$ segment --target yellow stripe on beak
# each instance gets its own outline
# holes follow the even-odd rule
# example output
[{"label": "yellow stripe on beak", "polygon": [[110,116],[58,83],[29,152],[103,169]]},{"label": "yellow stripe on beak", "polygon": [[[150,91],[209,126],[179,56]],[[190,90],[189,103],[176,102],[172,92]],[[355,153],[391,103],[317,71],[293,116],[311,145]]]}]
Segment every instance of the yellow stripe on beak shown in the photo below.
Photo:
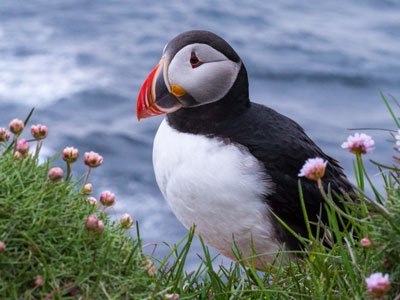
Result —
[{"label": "yellow stripe on beak", "polygon": [[171,94],[177,97],[180,97],[186,94],[186,93],[185,89],[184,89],[178,85],[172,85],[171,88]]}]

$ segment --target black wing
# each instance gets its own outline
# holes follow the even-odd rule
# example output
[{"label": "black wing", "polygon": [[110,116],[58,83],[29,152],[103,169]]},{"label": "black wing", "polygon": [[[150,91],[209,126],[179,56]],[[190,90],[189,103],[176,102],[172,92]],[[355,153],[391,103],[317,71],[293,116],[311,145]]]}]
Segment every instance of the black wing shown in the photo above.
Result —
[{"label": "black wing", "polygon": [[[306,227],[300,201],[298,189],[298,174],[303,165],[308,158],[320,157],[328,161],[325,175],[322,181],[326,191],[329,183],[332,190],[339,194],[352,192],[352,188],[337,161],[323,152],[305,133],[303,129],[294,121],[263,105],[252,103],[248,111],[235,121],[231,120],[229,129],[225,128],[226,132],[220,134],[230,138],[234,142],[246,146],[255,157],[264,164],[266,171],[271,178],[275,185],[274,194],[266,196],[266,200],[273,211],[295,231],[306,236]],[[318,222],[318,217],[327,223],[323,198],[315,181],[302,178],[302,189],[308,216],[311,221]],[[291,248],[298,248],[298,241],[278,223],[277,235]],[[339,201],[335,200],[339,205]]]}]

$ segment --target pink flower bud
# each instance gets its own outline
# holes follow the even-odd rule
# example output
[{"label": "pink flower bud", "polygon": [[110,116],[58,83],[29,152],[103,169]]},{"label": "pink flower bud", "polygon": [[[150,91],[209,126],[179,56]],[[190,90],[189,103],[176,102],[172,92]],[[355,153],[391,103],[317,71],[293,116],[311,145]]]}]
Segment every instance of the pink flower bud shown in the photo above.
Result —
[{"label": "pink flower bud", "polygon": [[100,199],[101,204],[105,207],[108,207],[113,205],[115,201],[115,195],[109,191],[105,191],[101,194]]},{"label": "pink flower bud", "polygon": [[36,275],[34,281],[35,286],[40,287],[42,287],[44,285],[44,281],[40,275]]},{"label": "pink flower bud", "polygon": [[149,276],[153,276],[157,273],[157,269],[154,265],[152,261],[149,259],[147,257],[143,263],[143,267],[147,272]]},{"label": "pink flower bud", "polygon": [[374,273],[369,276],[371,277],[366,278],[365,282],[366,282],[368,289],[371,295],[378,298],[379,297],[383,297],[391,288],[391,287],[388,274],[382,275],[382,273],[378,272],[379,273]]},{"label": "pink flower bud", "polygon": [[89,230],[93,230],[97,228],[98,226],[98,222],[99,220],[97,216],[93,214],[89,216],[86,220],[86,229]]},{"label": "pink flower bud", "polygon": [[88,183],[86,184],[85,184],[82,190],[85,195],[89,195],[92,194],[93,190],[93,188],[92,184]]},{"label": "pink flower bud", "polygon": [[49,180],[53,181],[54,182],[59,180],[63,178],[64,174],[63,170],[59,167],[54,167],[49,170],[48,175]]},{"label": "pink flower bud", "polygon": [[179,299],[179,294],[167,294],[164,296],[168,299],[176,300]]},{"label": "pink flower bud", "polygon": [[82,295],[82,292],[80,288],[78,287],[76,287],[72,289],[66,296],[74,297],[78,299],[80,299],[83,297],[78,297],[81,293]]},{"label": "pink flower bud", "polygon": [[95,168],[101,165],[103,161],[103,157],[99,155],[99,154],[92,151],[90,152],[86,152],[84,155],[84,163],[91,168]]},{"label": "pink flower bud", "polygon": [[67,162],[71,163],[76,162],[79,156],[79,151],[73,147],[66,147],[62,152],[62,159]]},{"label": "pink flower bud", "polygon": [[4,242],[0,242],[0,255],[4,252],[6,248],[6,244]]},{"label": "pink flower bud", "polygon": [[133,225],[133,220],[131,216],[128,214],[126,213],[121,217],[120,222],[120,226],[124,229],[131,229]]},{"label": "pink flower bud", "polygon": [[391,268],[392,265],[390,261],[388,260],[390,259],[384,258],[381,262],[382,268],[383,266],[386,270],[387,269]]},{"label": "pink flower bud", "polygon": [[93,205],[98,206],[98,204],[97,200],[93,197],[89,197],[87,200]]},{"label": "pink flower bud", "polygon": [[18,136],[21,134],[24,129],[24,122],[18,119],[13,119],[9,124],[9,128],[11,132]]},{"label": "pink flower bud", "polygon": [[97,229],[99,233],[102,233],[104,230],[104,225],[103,221],[99,220],[97,223]]},{"label": "pink flower bud", "polygon": [[46,138],[48,134],[48,130],[46,126],[39,124],[37,125],[32,125],[31,128],[31,133],[33,137],[37,140],[40,140]]},{"label": "pink flower bud", "polygon": [[321,158],[317,157],[318,158],[313,158],[307,159],[305,163],[301,169],[299,174],[297,175],[300,177],[304,176],[309,179],[313,180],[317,180],[322,178],[324,176],[327,163],[327,161],[325,161]]},{"label": "pink flower bud", "polygon": [[99,220],[97,216],[93,214],[88,217],[86,221],[86,229],[90,232],[98,233],[102,233],[104,230],[104,225],[103,221]]},{"label": "pink flower bud", "polygon": [[395,135],[396,143],[397,146],[400,146],[400,130],[399,128],[398,133],[399,134]]},{"label": "pink flower bud", "polygon": [[361,238],[360,244],[361,242],[362,247],[367,248],[368,248],[372,245],[371,240],[367,237],[362,239]]},{"label": "pink flower bud", "polygon": [[19,152],[18,151],[14,153],[13,157],[15,160],[22,161],[20,160],[24,159],[25,156]]},{"label": "pink flower bud", "polygon": [[3,128],[0,128],[0,142],[6,142],[8,141],[10,137],[10,133],[7,129]]},{"label": "pink flower bud", "polygon": [[16,151],[20,152],[24,157],[27,153],[28,155],[29,150],[29,146],[28,142],[24,139],[19,140],[16,146]]}]

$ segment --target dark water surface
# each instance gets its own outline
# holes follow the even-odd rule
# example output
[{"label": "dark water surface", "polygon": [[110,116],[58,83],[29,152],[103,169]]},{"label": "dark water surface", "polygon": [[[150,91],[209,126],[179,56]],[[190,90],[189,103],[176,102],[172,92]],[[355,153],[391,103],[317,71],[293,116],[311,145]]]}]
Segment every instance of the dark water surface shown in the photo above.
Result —
[{"label": "dark water surface", "polygon": [[[53,155],[67,145],[77,147],[82,155],[86,151],[94,150],[104,156],[104,166],[94,170],[91,180],[95,186],[95,198],[106,188],[116,193],[117,200],[115,211],[116,217],[127,211],[140,222],[142,238],[147,242],[178,242],[187,231],[174,217],[165,203],[156,185],[151,162],[152,140],[162,117],[152,118],[137,122],[135,112],[136,99],[141,85],[148,74],[159,61],[164,45],[178,33],[192,29],[206,29],[221,35],[234,47],[246,65],[250,79],[250,94],[253,101],[265,104],[294,119],[303,126],[308,134],[329,154],[341,161],[347,173],[352,178],[352,156],[339,147],[349,134],[346,128],[363,127],[395,128],[379,96],[378,89],[400,98],[400,5],[395,1],[265,1],[130,1],[81,1],[0,0],[0,127],[6,126],[13,117],[25,118],[31,107],[37,107],[31,122],[45,124],[51,129],[43,151],[43,158]],[[376,142],[376,149],[370,158],[388,163],[393,153],[387,132],[369,131]],[[200,251],[199,243],[196,239],[190,259],[191,265],[200,262],[195,254]],[[83,174],[85,170],[82,160],[73,166],[76,176]],[[155,255],[161,257],[168,252],[166,246],[159,246]],[[372,167],[372,175],[377,184],[381,185]]]}]

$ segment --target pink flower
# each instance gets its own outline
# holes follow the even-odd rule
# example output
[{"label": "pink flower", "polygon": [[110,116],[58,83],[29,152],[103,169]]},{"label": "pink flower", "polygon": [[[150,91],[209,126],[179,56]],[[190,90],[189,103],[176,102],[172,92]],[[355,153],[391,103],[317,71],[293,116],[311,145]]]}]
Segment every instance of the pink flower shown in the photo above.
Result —
[{"label": "pink flower", "polygon": [[361,239],[360,244],[361,242],[362,247],[367,248],[368,248],[372,245],[371,241],[368,237],[364,237],[366,238]]},{"label": "pink flower", "polygon": [[36,275],[34,279],[34,284],[39,287],[42,287],[44,285],[44,281],[40,275]]},{"label": "pink flower", "polygon": [[98,218],[96,215],[93,214],[89,216],[86,220],[86,229],[89,230],[93,230],[97,228],[98,226],[99,219]]},{"label": "pink flower", "polygon": [[364,154],[371,153],[373,150],[374,140],[369,136],[363,133],[360,134],[356,132],[354,136],[349,136],[346,142],[344,142],[341,146],[342,148],[347,149],[351,152],[355,154]]},{"label": "pink flower", "polygon": [[128,214],[126,213],[121,217],[120,222],[120,226],[124,229],[131,229],[133,224],[133,220],[131,216]]},{"label": "pink flower", "polygon": [[93,197],[89,197],[87,200],[93,205],[98,206],[98,204],[97,200]]},{"label": "pink flower", "polygon": [[0,128],[0,142],[6,142],[8,141],[10,137],[10,133],[7,129],[3,128]]},{"label": "pink flower", "polygon": [[298,173],[299,178],[304,176],[309,179],[313,180],[317,180],[323,177],[325,173],[325,169],[327,164],[327,161],[325,161],[321,158],[317,157],[318,158],[313,158],[307,159],[305,163],[301,169],[299,175]]},{"label": "pink flower", "polygon": [[104,225],[103,221],[99,220],[97,216],[95,214],[91,214],[86,220],[86,224],[85,225],[86,229],[90,232],[98,233],[102,233],[104,230]]},{"label": "pink flower", "polygon": [[18,119],[13,119],[9,124],[9,128],[11,132],[18,136],[21,134],[24,129],[24,122]]},{"label": "pink flower", "polygon": [[62,159],[67,162],[69,163],[73,163],[73,162],[77,161],[77,160],[79,156],[79,151],[73,147],[66,147],[62,152]]},{"label": "pink flower", "polygon": [[53,181],[54,182],[59,180],[63,178],[64,174],[63,170],[59,167],[54,167],[49,170],[48,175],[49,180]]},{"label": "pink flower", "polygon": [[98,232],[102,233],[104,230],[104,225],[103,221],[99,220],[97,223],[97,226]]},{"label": "pink flower", "polygon": [[85,195],[89,195],[92,194],[93,190],[93,187],[91,183],[86,183],[88,184],[85,184],[82,190]]},{"label": "pink flower", "polygon": [[24,157],[27,153],[28,155],[29,150],[29,146],[28,142],[24,139],[19,140],[16,146],[16,151],[20,152]]},{"label": "pink flower", "polygon": [[115,201],[115,195],[109,191],[105,191],[101,194],[100,199],[101,204],[105,207],[108,207],[113,205]]},{"label": "pink flower", "polygon": [[166,294],[165,296],[166,298],[175,300],[179,299],[179,294]]},{"label": "pink flower", "polygon": [[84,163],[91,168],[95,168],[101,165],[103,161],[103,157],[99,155],[99,154],[92,151],[90,152],[86,152],[84,155]]},{"label": "pink flower", "polygon": [[368,289],[371,295],[375,297],[383,297],[391,288],[391,287],[388,273],[383,276],[381,272],[377,272],[370,275],[370,277],[366,278],[365,282],[366,282]]},{"label": "pink flower", "polygon": [[48,134],[48,130],[46,126],[44,125],[39,124],[37,125],[32,125],[31,128],[31,133],[33,137],[37,140],[40,140],[46,138]]},{"label": "pink flower", "polygon": [[5,251],[6,247],[6,244],[4,242],[0,242],[0,254],[1,254]]}]

